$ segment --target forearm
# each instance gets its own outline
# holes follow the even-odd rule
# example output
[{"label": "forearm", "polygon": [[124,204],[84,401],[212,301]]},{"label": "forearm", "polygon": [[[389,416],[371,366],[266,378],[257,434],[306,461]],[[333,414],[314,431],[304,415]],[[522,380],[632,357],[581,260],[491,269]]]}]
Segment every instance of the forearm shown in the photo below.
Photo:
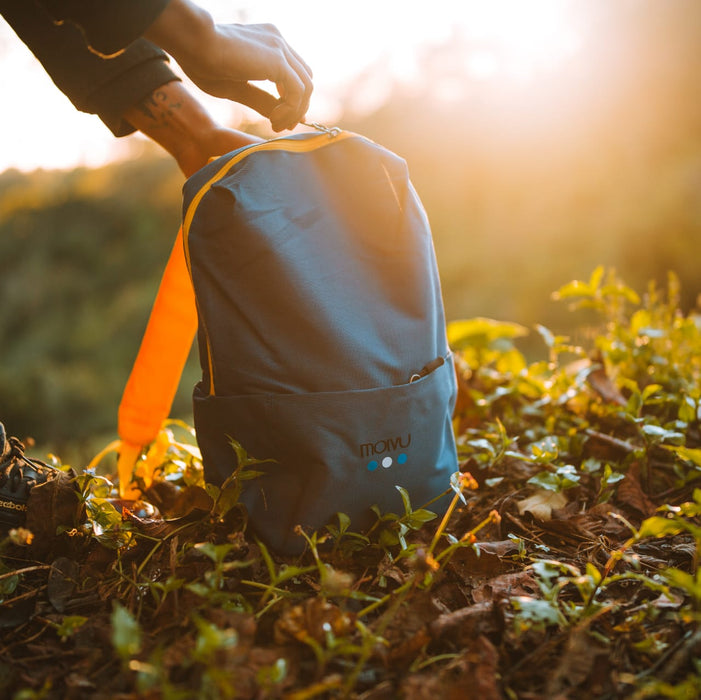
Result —
[{"label": "forearm", "polygon": [[204,108],[188,91],[181,82],[173,81],[158,88],[147,98],[125,112],[124,117],[130,124],[160,145],[172,155],[185,175],[189,176],[205,165],[210,158],[226,153],[259,140],[251,135],[238,131],[223,128],[214,121]]}]

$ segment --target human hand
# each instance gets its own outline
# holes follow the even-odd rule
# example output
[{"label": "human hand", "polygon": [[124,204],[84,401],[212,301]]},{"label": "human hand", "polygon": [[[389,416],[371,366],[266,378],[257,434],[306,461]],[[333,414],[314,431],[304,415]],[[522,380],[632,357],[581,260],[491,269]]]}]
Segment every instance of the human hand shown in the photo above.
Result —
[{"label": "human hand", "polygon": [[[234,100],[250,107],[270,119],[273,130],[291,129],[304,119],[313,89],[311,69],[289,45],[273,25],[215,24],[208,13],[187,0],[172,0],[144,35],[173,56],[186,74],[201,89],[217,97]],[[249,81],[269,81],[275,84],[280,99],[249,83]]]}]

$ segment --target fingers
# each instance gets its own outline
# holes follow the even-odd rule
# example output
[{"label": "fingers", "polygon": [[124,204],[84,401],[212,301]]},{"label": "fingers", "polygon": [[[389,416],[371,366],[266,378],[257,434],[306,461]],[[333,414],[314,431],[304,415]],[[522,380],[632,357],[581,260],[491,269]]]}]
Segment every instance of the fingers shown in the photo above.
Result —
[{"label": "fingers", "polygon": [[270,118],[272,127],[276,131],[293,128],[305,117],[313,91],[312,70],[296,51],[288,44],[274,25],[267,24],[263,25],[248,25],[247,29],[255,33],[259,42],[266,47],[260,57],[267,61],[265,78],[274,83],[280,98],[278,102],[267,116]]},{"label": "fingers", "polygon": [[308,105],[308,100],[301,109],[296,109],[276,98],[266,91],[248,83],[240,82],[233,82],[218,90],[219,95],[237,102],[253,109],[264,117],[270,119],[273,130],[277,132],[287,129],[292,129],[303,119]]},{"label": "fingers", "polygon": [[288,69],[282,80],[276,80],[276,84],[280,98],[280,102],[271,113],[270,118],[272,126],[275,131],[280,131],[284,129],[291,129],[304,119],[308,109],[313,89],[312,74],[306,63],[299,58],[295,52],[290,52],[287,65]]},{"label": "fingers", "polygon": [[238,77],[243,84],[250,80],[268,80],[276,86],[279,98],[274,104],[251,85],[244,87],[240,84],[232,89],[244,98],[239,100],[269,118],[275,132],[293,128],[305,117],[313,91],[312,70],[296,51],[286,41],[273,24],[256,25],[221,25],[217,28],[228,40],[233,54],[240,60]]},{"label": "fingers", "polygon": [[[212,24],[208,36],[185,48],[174,56],[180,66],[199,88],[215,96],[239,101],[269,118],[275,132],[293,128],[305,117],[313,90],[312,71],[303,59],[289,45],[273,25]],[[248,81],[269,81],[275,85],[279,95],[279,100],[252,85]]]},{"label": "fingers", "polygon": [[279,104],[279,100],[269,93],[262,89],[248,83],[242,82],[235,82],[230,85],[225,96],[229,99],[233,100],[253,109],[261,115],[269,119],[271,119],[273,113]]}]

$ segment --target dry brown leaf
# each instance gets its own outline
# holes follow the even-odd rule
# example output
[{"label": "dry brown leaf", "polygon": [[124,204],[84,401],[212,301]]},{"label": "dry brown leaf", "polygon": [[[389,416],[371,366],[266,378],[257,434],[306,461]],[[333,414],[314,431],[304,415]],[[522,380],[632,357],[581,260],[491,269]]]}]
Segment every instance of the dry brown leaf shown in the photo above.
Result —
[{"label": "dry brown leaf", "polygon": [[337,637],[344,636],[352,631],[354,624],[354,616],[350,613],[343,611],[338,607],[321,598],[311,598],[284,611],[276,621],[274,627],[274,638],[277,644],[283,644],[293,640],[304,642],[309,637],[321,643],[325,642],[327,630]]},{"label": "dry brown leaf", "polygon": [[608,376],[603,368],[592,370],[587,376],[587,382],[601,398],[608,402],[623,406],[627,404],[625,397],[620,392],[613,382]]},{"label": "dry brown leaf", "polygon": [[80,568],[78,563],[65,557],[59,557],[52,563],[47,582],[47,596],[54,609],[59,612],[64,612],[76,589],[80,582]]},{"label": "dry brown leaf", "polygon": [[439,616],[427,626],[432,639],[438,639],[444,636],[455,636],[461,639],[473,639],[480,634],[489,630],[494,627],[493,605],[490,599]]},{"label": "dry brown leaf", "polygon": [[536,520],[547,521],[551,520],[553,510],[560,509],[566,506],[568,501],[566,497],[562,492],[558,492],[542,489],[535,492],[534,494],[527,498],[516,502],[517,507],[520,515],[530,512]]},{"label": "dry brown leaf", "polygon": [[644,517],[650,517],[656,512],[656,506],[646,495],[641,486],[639,476],[639,466],[634,463],[629,469],[624,478],[618,485],[616,495],[616,499],[618,503],[631,507]]},{"label": "dry brown leaf", "polygon": [[[600,644],[590,635],[586,629],[575,629],[569,636],[567,643],[558,663],[548,681],[546,695],[548,697],[569,697],[568,690],[581,685],[586,682],[590,683],[597,659],[607,656],[611,651]],[[592,697],[600,695],[592,689]]]},{"label": "dry brown leaf", "polygon": [[479,586],[472,591],[473,600],[477,603],[489,601],[500,598],[526,595],[530,596],[538,593],[538,587],[531,570],[527,570],[518,572],[506,574],[490,579]]}]

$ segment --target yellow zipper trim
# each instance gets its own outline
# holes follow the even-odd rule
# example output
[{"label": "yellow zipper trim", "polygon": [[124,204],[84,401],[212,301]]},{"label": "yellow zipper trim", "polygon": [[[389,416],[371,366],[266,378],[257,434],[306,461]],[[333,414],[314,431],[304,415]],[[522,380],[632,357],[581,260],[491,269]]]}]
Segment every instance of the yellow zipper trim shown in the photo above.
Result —
[{"label": "yellow zipper trim", "polygon": [[[308,139],[291,139],[287,137],[282,137],[246,147],[225,163],[200,189],[192,199],[183,219],[183,230],[184,248],[186,264],[193,284],[189,245],[189,232],[196,210],[204,196],[213,185],[222,178],[237,164],[252,153],[265,150],[281,150],[291,152],[309,152],[323,147],[337,141],[356,136],[353,132],[340,131],[332,134],[324,132]],[[202,325],[205,335],[208,367],[210,380],[209,395],[215,396],[212,353],[209,334],[203,321]]]}]

